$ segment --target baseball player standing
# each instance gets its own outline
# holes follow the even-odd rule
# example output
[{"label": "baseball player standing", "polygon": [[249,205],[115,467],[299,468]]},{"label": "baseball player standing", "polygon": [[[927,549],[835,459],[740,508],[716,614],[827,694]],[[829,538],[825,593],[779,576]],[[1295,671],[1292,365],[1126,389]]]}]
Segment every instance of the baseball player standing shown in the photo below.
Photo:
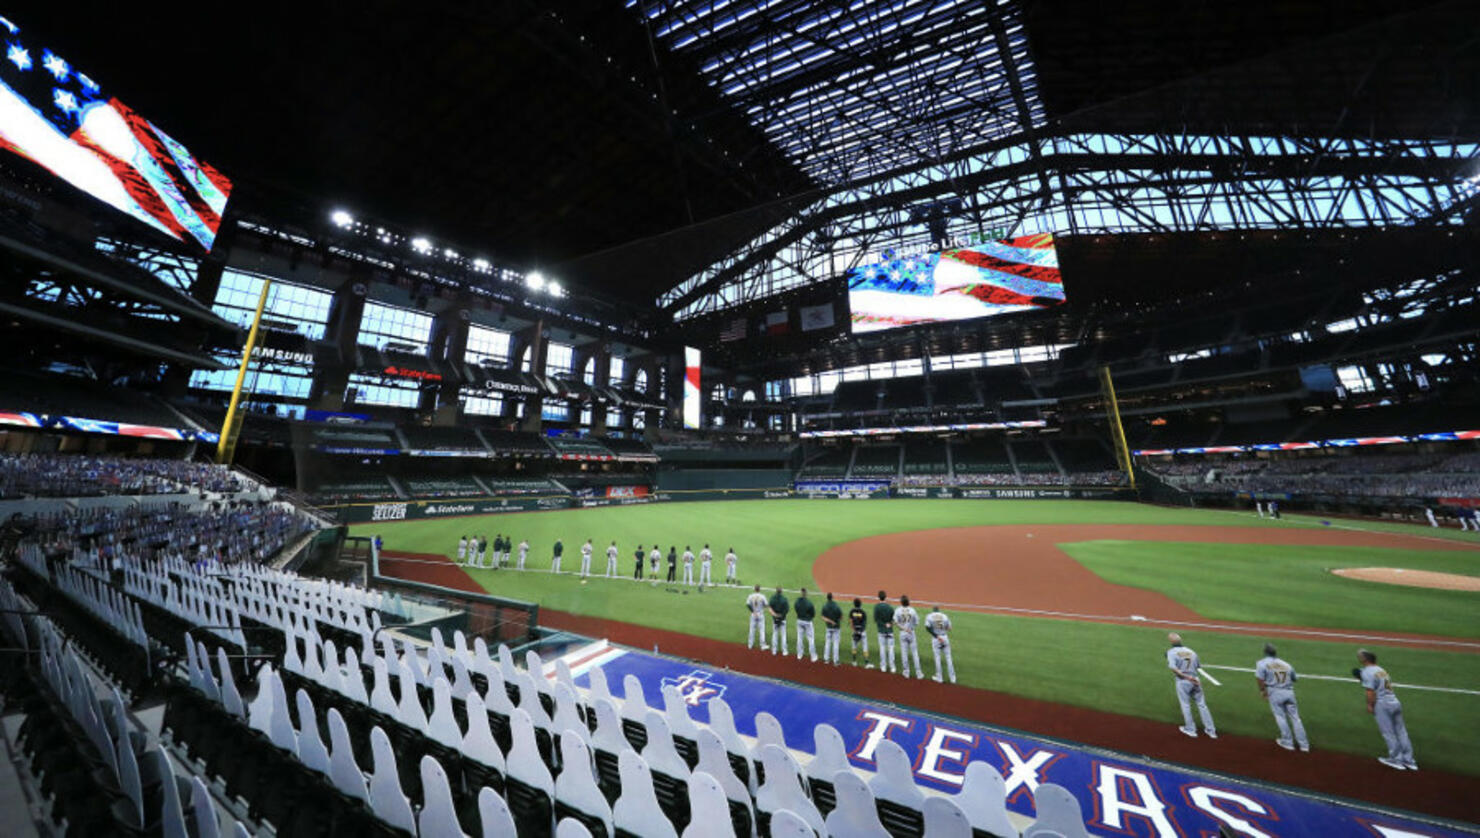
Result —
[{"label": "baseball player standing", "polygon": [[581,547],[581,565],[580,576],[584,579],[589,577],[591,563],[593,552],[593,541],[589,538]]},{"label": "baseball player standing", "polygon": [[466,534],[460,537],[458,544],[457,563],[465,565],[468,545],[468,540]]},{"label": "baseball player standing", "polygon": [[[1308,752],[1310,747],[1304,726],[1300,718],[1294,691],[1294,684],[1298,676],[1292,666],[1278,657],[1275,645],[1266,643],[1264,647],[1264,657],[1256,663],[1255,674],[1261,695],[1267,700],[1275,719],[1280,736],[1275,743],[1287,750],[1294,750],[1297,743],[1301,751]],[[1294,741],[1290,738],[1293,726]]]},{"label": "baseball player standing", "polygon": [[738,582],[738,578],[736,572],[736,568],[738,560],[737,556],[732,547],[728,549],[725,559],[727,566],[726,584],[732,584]]},{"label": "baseball player standing", "polygon": [[642,580],[643,576],[643,569],[645,556],[645,552],[640,544],[636,547],[635,556],[634,580]]},{"label": "baseball player standing", "polygon": [[910,601],[908,595],[902,595],[900,601],[900,606],[894,610],[893,620],[899,635],[899,653],[902,675],[906,678],[910,677],[912,659],[916,678],[923,678],[923,669],[920,664],[916,636],[916,628],[919,622],[918,614],[910,605]]},{"label": "baseball player standing", "polygon": [[649,554],[650,568],[650,578],[655,582],[658,578],[658,568],[662,557],[660,548],[656,542]]},{"label": "baseball player standing", "polygon": [[[813,663],[818,660],[815,647],[815,636],[812,622],[815,616],[815,607],[807,597],[807,590],[802,588],[795,603],[797,643],[798,652],[796,657],[801,660],[805,650]],[[804,650],[804,638],[806,645]]]},{"label": "baseball player standing", "polygon": [[702,549],[699,555],[700,559],[700,567],[699,584],[702,586],[708,585],[712,586],[711,571],[712,553],[708,544],[705,544]]},{"label": "baseball player standing", "polygon": [[757,633],[759,631],[760,647],[761,651],[767,651],[766,633],[764,617],[767,612],[768,604],[765,596],[761,592],[758,583],[754,588],[752,594],[747,597],[746,606],[749,612],[749,629],[747,643],[747,649],[753,648]]},{"label": "baseball player standing", "polygon": [[894,607],[887,602],[887,596],[885,591],[881,590],[878,594],[879,602],[874,605],[874,619],[876,626],[881,657],[879,670],[886,672],[893,670],[893,627]]},{"label": "baseball player standing", "polygon": [[1434,513],[1433,509],[1429,507],[1425,507],[1424,512],[1431,527],[1438,528],[1439,524]]},{"label": "baseball player standing", "polygon": [[502,534],[497,534],[494,544],[494,551],[492,567],[497,568],[504,564],[507,556],[508,547],[510,539]]},{"label": "baseball player standing", "polygon": [[1362,648],[1358,653],[1360,668],[1357,673],[1366,693],[1366,711],[1374,716],[1380,732],[1388,748],[1388,756],[1379,758],[1380,763],[1396,769],[1418,770],[1404,720],[1401,704],[1393,691],[1390,678],[1384,669],[1378,666],[1376,654]]},{"label": "baseball player standing", "polygon": [[941,658],[944,654],[946,670],[950,680],[953,685],[956,681],[949,636],[951,623],[947,615],[943,613],[937,604],[924,620],[925,627],[932,637],[931,643],[934,656],[935,672],[933,679],[937,682],[942,682]]},{"label": "baseball player standing", "polygon": [[840,607],[834,600],[833,593],[828,593],[821,613],[825,626],[825,638],[823,660],[834,665],[839,664],[840,652],[840,627],[843,615]]},{"label": "baseball player standing", "polygon": [[869,655],[867,639],[867,615],[862,606],[860,598],[854,598],[853,606],[848,615],[850,626],[852,644],[851,649],[851,657],[853,665],[858,666],[858,656],[861,649],[866,668],[873,668]]},{"label": "baseball player standing", "polygon": [[676,582],[677,566],[677,554],[675,545],[670,545],[670,550],[667,557],[667,574],[666,581],[670,583]]},{"label": "baseball player standing", "polygon": [[563,543],[558,537],[554,544],[553,549],[552,567],[551,572],[557,574],[561,572],[562,557],[563,551]]},{"label": "baseball player standing", "polygon": [[606,576],[614,579],[617,574],[617,567],[619,551],[615,541],[612,541],[606,551],[607,557],[607,569]]},{"label": "baseball player standing", "polygon": [[529,542],[525,539],[519,543],[518,570],[525,570],[526,558],[530,548]]},{"label": "baseball player standing", "polygon": [[1215,724],[1206,703],[1204,693],[1198,675],[1200,668],[1200,660],[1194,651],[1183,645],[1180,635],[1174,632],[1168,635],[1170,646],[1166,655],[1167,665],[1174,672],[1176,692],[1185,724],[1179,729],[1183,734],[1194,738],[1198,735],[1191,708],[1194,703],[1199,711],[1205,731],[1209,738],[1217,739]]},{"label": "baseball player standing", "polygon": [[687,544],[685,550],[682,556],[684,572],[684,579],[683,584],[688,585],[694,585],[694,579],[693,568],[695,556],[690,547]]},{"label": "baseball player standing", "polygon": [[772,619],[773,627],[771,652],[775,655],[779,651],[783,655],[788,654],[786,632],[786,618],[791,605],[779,585],[769,601],[768,608]]}]

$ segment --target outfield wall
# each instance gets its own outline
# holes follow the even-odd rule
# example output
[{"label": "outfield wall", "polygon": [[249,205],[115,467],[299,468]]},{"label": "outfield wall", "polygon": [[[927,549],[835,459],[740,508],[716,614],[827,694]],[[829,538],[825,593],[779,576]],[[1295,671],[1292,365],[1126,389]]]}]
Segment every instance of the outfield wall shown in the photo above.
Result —
[{"label": "outfield wall", "polygon": [[678,491],[661,491],[638,497],[589,498],[564,495],[454,500],[418,500],[357,503],[323,508],[343,524],[426,519],[561,509],[640,505],[669,502],[800,498],[805,499],[1011,499],[1136,500],[1136,492],[1126,487],[1031,487],[1009,486],[929,487],[888,487],[877,481],[807,481],[788,486],[761,488],[736,488]]}]

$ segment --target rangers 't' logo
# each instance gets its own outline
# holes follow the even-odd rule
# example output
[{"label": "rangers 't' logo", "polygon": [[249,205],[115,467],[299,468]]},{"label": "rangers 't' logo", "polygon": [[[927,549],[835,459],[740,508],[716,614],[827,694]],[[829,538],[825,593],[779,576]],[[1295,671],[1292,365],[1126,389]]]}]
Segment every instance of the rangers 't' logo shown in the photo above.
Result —
[{"label": "rangers 't' logo", "polygon": [[665,686],[673,685],[687,704],[696,707],[713,698],[721,697],[725,691],[725,685],[711,681],[712,673],[696,670],[684,676],[663,678],[661,683]]}]

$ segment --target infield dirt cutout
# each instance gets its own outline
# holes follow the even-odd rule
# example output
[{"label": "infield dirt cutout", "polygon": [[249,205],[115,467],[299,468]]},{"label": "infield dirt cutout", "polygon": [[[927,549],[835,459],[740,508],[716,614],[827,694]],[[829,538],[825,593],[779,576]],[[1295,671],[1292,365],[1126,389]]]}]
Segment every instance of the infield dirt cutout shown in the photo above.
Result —
[{"label": "infield dirt cutout", "polygon": [[1331,571],[1336,575],[1357,580],[1385,584],[1446,590],[1480,592],[1480,577],[1438,572],[1386,567],[1367,567],[1365,568],[1339,568]]}]

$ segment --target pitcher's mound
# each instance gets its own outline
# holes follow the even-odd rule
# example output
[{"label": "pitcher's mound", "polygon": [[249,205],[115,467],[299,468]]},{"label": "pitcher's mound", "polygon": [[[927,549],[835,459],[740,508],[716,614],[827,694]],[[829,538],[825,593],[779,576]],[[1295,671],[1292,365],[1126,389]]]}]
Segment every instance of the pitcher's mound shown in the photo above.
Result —
[{"label": "pitcher's mound", "polygon": [[1480,592],[1480,577],[1438,572],[1379,567],[1367,568],[1341,568],[1333,571],[1336,575],[1371,582],[1436,589]]}]

